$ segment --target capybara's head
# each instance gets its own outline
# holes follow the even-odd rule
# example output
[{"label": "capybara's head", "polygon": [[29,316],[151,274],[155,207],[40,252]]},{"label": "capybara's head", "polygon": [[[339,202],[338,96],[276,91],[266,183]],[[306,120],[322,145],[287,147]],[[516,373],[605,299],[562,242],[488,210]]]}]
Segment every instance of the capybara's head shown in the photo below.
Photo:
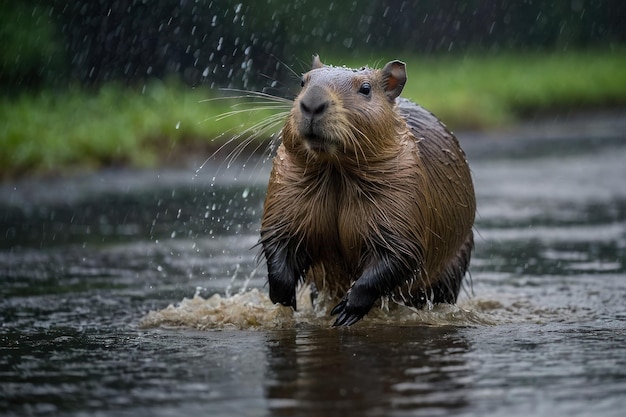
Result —
[{"label": "capybara's head", "polygon": [[400,94],[407,80],[404,62],[391,61],[381,69],[362,68],[354,69],[324,65],[316,55],[311,70],[302,76],[302,89],[296,98],[283,131],[283,140],[287,151],[316,158],[329,159],[366,159],[374,157],[389,144],[397,142],[398,130],[398,118],[394,110],[395,100]]}]

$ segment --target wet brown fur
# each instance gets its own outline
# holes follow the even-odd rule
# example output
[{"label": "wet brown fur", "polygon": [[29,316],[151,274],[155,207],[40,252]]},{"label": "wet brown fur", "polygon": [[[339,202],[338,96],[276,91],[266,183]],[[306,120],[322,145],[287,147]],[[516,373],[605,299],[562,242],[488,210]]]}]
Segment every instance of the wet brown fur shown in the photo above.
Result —
[{"label": "wet brown fur", "polygon": [[[265,202],[260,241],[267,261],[271,300],[295,307],[295,286],[304,278],[340,301],[333,313],[340,314],[334,325],[351,324],[359,320],[380,297],[389,297],[395,301],[419,308],[429,302],[455,303],[468,266],[473,243],[472,227],[475,213],[475,201],[472,181],[465,156],[456,139],[432,114],[407,100],[397,98],[406,80],[403,63],[395,60],[380,70],[365,68],[358,70],[325,66],[316,57],[312,70],[303,76],[303,89],[296,99],[281,134],[282,142],[275,157]],[[363,94],[365,82],[371,86],[369,96]]]}]

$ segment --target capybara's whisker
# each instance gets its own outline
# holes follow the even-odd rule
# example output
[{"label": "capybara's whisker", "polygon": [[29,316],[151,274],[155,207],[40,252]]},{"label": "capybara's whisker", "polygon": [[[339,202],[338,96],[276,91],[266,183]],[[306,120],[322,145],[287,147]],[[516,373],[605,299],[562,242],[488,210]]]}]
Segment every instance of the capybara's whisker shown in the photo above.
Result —
[{"label": "capybara's whisker", "polygon": [[290,104],[292,103],[292,100],[262,92],[251,91],[238,89],[225,88],[220,90],[222,91],[240,93],[241,95],[233,97],[225,96],[224,99],[229,99],[235,98],[239,99],[246,98],[263,98],[273,102],[280,102]]},{"label": "capybara's whisker", "polygon": [[[234,128],[224,132],[220,137],[231,135],[228,139],[219,145],[200,167],[198,171],[202,169],[208,161],[227,149],[231,149],[217,168],[218,173],[225,164],[228,169],[232,164],[253,142],[258,142],[249,157],[263,147],[263,142],[270,142],[264,148],[269,151],[275,135],[284,121],[292,105],[292,101],[287,99],[260,92],[228,88],[221,91],[237,93],[234,95],[208,98],[200,102],[224,101],[229,102],[231,110],[206,118],[204,122],[210,121],[219,122],[231,118],[242,120],[241,127],[246,126],[245,118],[247,114],[253,119],[259,119],[252,124],[233,133]],[[269,116],[264,115],[269,112]]]}]

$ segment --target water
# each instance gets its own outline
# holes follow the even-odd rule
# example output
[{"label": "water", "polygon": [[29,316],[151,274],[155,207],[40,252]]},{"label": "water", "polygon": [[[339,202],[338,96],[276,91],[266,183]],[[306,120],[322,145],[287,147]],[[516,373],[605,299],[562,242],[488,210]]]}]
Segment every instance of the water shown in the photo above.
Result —
[{"label": "water", "polygon": [[[351,329],[332,329],[330,318],[305,312],[295,318],[280,308],[269,317],[272,307],[263,305],[265,271],[255,267],[257,231],[269,165],[258,164],[241,173],[241,168],[222,169],[214,182],[215,168],[208,166],[195,178],[193,170],[149,172],[117,171],[64,179],[19,182],[0,186],[0,415],[265,416],[347,416],[520,415],[621,416],[626,405],[626,238],[626,120],[617,118],[597,122],[531,125],[506,137],[486,134],[461,136],[470,159],[478,194],[477,247],[471,268],[473,277],[457,307],[437,307],[432,311],[403,315],[376,311]],[[217,308],[247,317],[211,321],[209,300],[216,292],[228,305]],[[252,313],[242,313],[244,303],[227,301],[246,296],[260,307]],[[247,278],[258,293],[239,293]],[[161,314],[147,327],[141,325],[153,314]],[[188,327],[176,327],[173,316]]]}]

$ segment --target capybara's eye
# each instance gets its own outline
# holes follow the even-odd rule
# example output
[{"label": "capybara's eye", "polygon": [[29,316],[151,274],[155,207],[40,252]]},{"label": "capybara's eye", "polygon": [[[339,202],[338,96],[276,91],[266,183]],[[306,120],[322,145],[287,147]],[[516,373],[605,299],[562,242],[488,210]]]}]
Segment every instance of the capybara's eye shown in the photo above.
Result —
[{"label": "capybara's eye", "polygon": [[302,77],[301,80],[301,87],[304,87],[305,83],[304,77]]},{"label": "capybara's eye", "polygon": [[371,85],[368,83],[363,83],[360,87],[359,89],[359,93],[365,95],[365,96],[369,96],[371,92]]}]

